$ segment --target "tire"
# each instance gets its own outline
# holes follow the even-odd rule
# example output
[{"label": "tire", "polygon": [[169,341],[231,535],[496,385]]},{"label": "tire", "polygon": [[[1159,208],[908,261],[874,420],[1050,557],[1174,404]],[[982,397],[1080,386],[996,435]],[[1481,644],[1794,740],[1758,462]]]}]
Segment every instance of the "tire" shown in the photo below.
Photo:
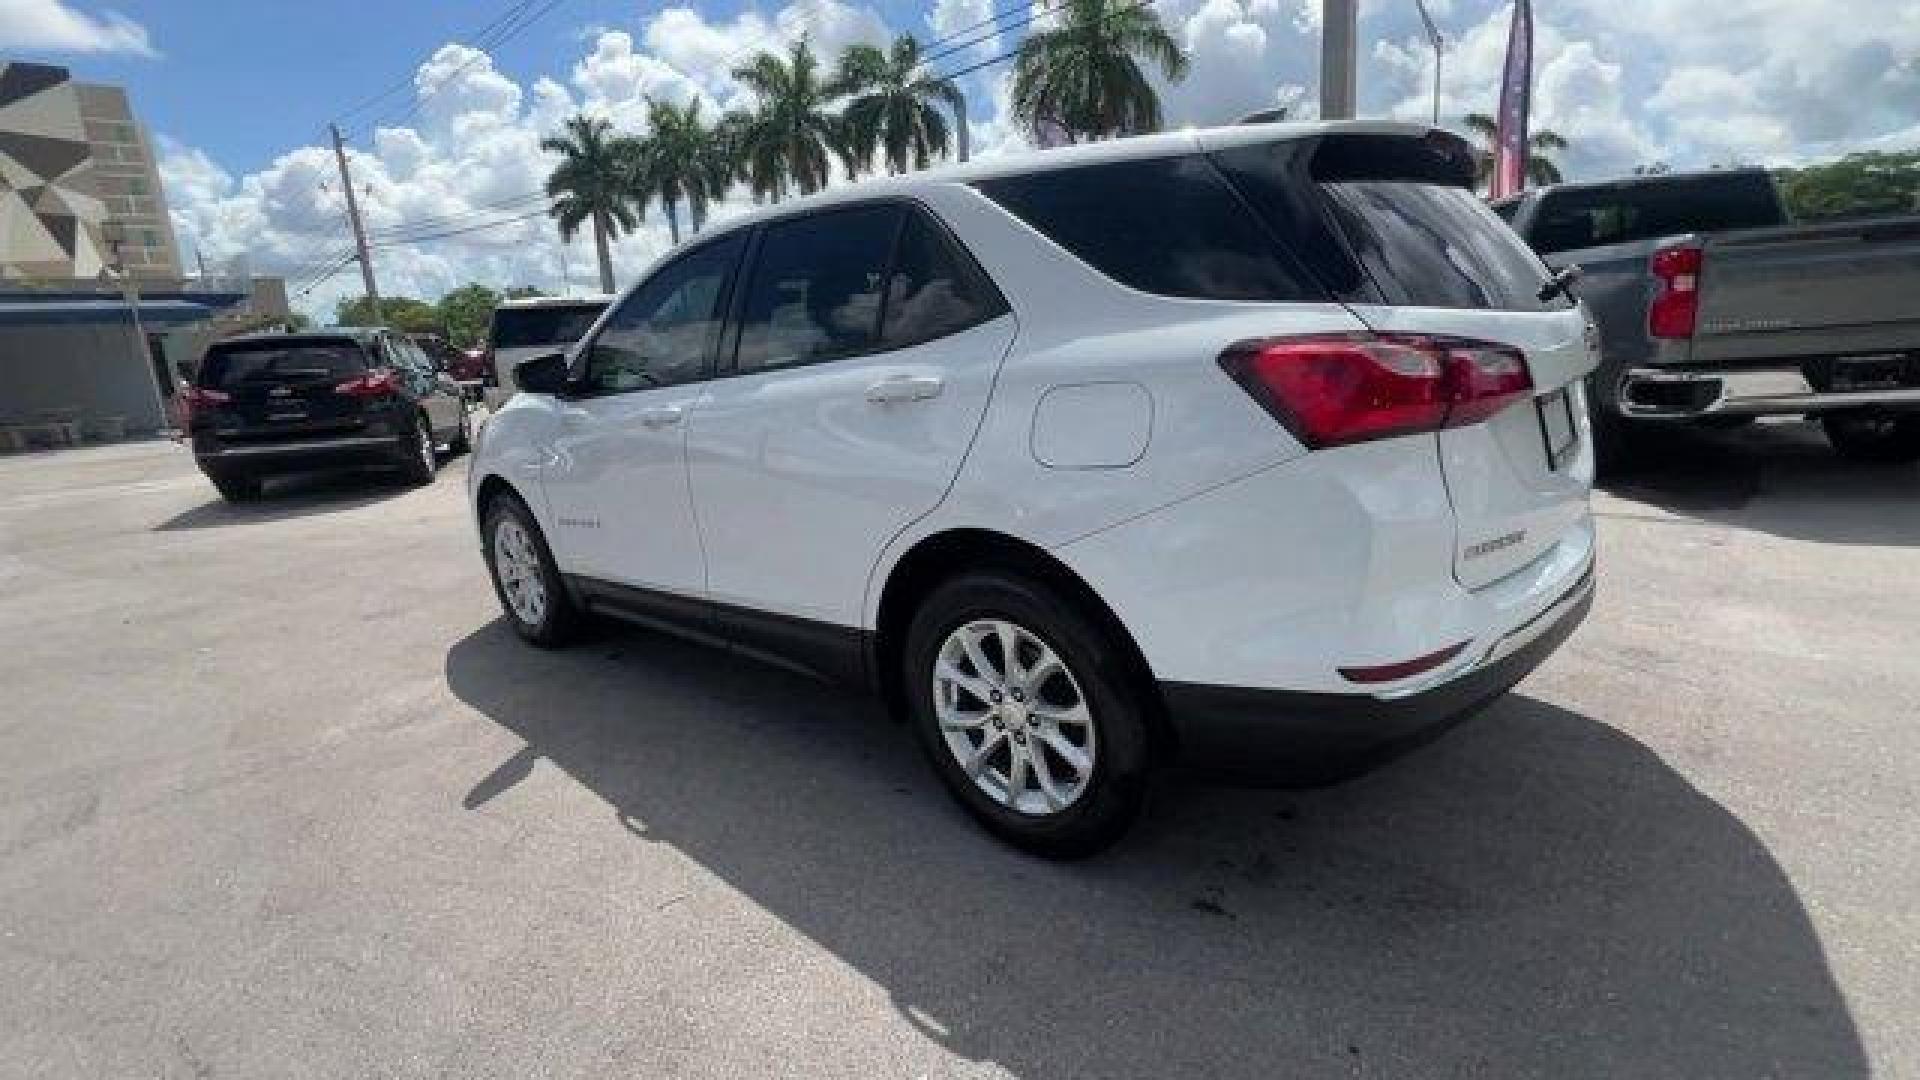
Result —
[{"label": "tire", "polygon": [[406,457],[400,471],[402,478],[409,483],[423,486],[432,483],[437,472],[438,464],[431,424],[423,413],[417,416],[404,440],[403,451]]},{"label": "tire", "polygon": [[470,408],[463,398],[460,405],[459,423],[455,434],[449,445],[450,454],[464,454],[470,451],[472,443],[471,416]]},{"label": "tire", "polygon": [[230,503],[238,503],[256,500],[262,495],[263,484],[261,478],[244,475],[208,475],[210,480],[224,500]]},{"label": "tire", "polygon": [[[1011,573],[983,572],[956,577],[934,588],[914,614],[903,650],[904,685],[912,724],[931,765],[951,794],[990,832],[1014,846],[1044,857],[1062,859],[1090,856],[1117,841],[1139,815],[1145,800],[1150,760],[1148,730],[1138,681],[1121,659],[1126,651],[1067,597],[1038,582]],[[1051,655],[1062,670],[1033,682],[1005,677],[1002,629],[1010,628],[1016,655],[1031,674]],[[943,731],[942,713],[965,730]],[[980,761],[977,773],[962,763],[962,754]],[[976,649],[987,670],[972,658]],[[961,677],[939,675],[950,668]]]},{"label": "tire", "polygon": [[[524,640],[543,648],[556,648],[575,638],[582,620],[533,515],[515,495],[500,495],[488,506],[483,525],[483,552],[505,619]],[[532,603],[530,590],[538,588],[539,604]]]},{"label": "tire", "polygon": [[1859,412],[1834,414],[1822,418],[1822,424],[1830,444],[1843,457],[1856,461],[1887,464],[1906,464],[1920,461],[1920,414],[1896,414]]}]

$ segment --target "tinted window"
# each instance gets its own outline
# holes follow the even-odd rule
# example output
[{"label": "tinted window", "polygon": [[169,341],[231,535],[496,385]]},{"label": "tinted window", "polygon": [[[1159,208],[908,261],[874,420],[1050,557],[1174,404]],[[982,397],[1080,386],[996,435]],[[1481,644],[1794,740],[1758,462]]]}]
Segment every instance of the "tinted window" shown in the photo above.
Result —
[{"label": "tinted window", "polygon": [[250,385],[352,377],[366,370],[364,354],[357,345],[350,342],[306,342],[294,343],[263,342],[216,346],[208,351],[199,371],[199,384],[204,387],[232,390]]},{"label": "tinted window", "polygon": [[822,361],[868,351],[876,347],[881,285],[904,213],[899,206],[874,206],[819,213],[766,226],[741,310],[737,368],[743,372]]},{"label": "tinted window", "polygon": [[883,308],[881,336],[882,348],[900,348],[935,339],[995,318],[1006,310],[1004,300],[972,259],[959,249],[942,227],[928,218],[924,211],[912,211],[899,242]]},{"label": "tinted window", "polygon": [[1225,300],[1288,301],[1323,299],[1322,291],[1308,284],[1289,254],[1281,250],[1203,156],[1120,162],[988,180],[979,184],[982,191],[1015,215],[1104,274],[1133,288],[1162,295]]},{"label": "tinted window", "polygon": [[587,350],[584,382],[591,393],[615,393],[683,383],[705,377],[708,357],[719,332],[726,283],[743,242],[738,234],[688,253],[658,271],[623,302]]},{"label": "tinted window", "polygon": [[1526,310],[1569,306],[1571,301],[1561,294],[1543,302],[1537,295],[1548,274],[1537,255],[1472,192],[1463,188],[1409,182],[1365,181],[1325,184],[1333,216],[1387,304],[1452,308]]},{"label": "tinted window", "polygon": [[1544,197],[1529,234],[1534,247],[1543,253],[1634,242],[1689,232],[1768,227],[1783,224],[1784,215],[1768,175],[1731,173],[1713,176],[1667,178],[1612,187],[1554,192]]},{"label": "tinted window", "polygon": [[578,341],[587,331],[605,308],[605,303],[593,303],[577,305],[505,308],[495,310],[490,337],[491,344],[496,348],[567,347]]}]

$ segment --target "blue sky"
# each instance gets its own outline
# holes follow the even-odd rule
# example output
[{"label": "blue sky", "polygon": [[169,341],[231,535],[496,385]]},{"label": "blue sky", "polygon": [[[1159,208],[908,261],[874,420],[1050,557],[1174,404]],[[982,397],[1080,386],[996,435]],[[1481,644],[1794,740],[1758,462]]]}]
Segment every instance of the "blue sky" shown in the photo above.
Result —
[{"label": "blue sky", "polygon": [[[1006,6],[987,0],[694,0],[640,5],[629,0],[406,0],[247,4],[194,0],[0,0],[0,58],[60,62],[84,79],[123,84],[159,143],[167,192],[183,247],[307,285],[346,245],[340,197],[323,131],[327,120],[398,82],[401,92],[347,121],[363,200],[375,229],[394,239],[375,257],[385,291],[433,297],[468,280],[560,288],[587,278],[588,244],[562,247],[549,224],[487,210],[535,191],[551,164],[537,143],[567,116],[585,110],[638,132],[647,95],[706,101],[713,111],[746,102],[727,70],[752,48],[781,46],[805,32],[825,53],[906,30],[930,39]],[[1920,0],[1537,0],[1536,120],[1571,140],[1560,164],[1571,177],[1607,177],[1656,160],[1679,168],[1806,161],[1853,150],[1920,148]],[[1279,103],[1313,115],[1321,0],[1154,0],[1156,10],[1194,60],[1190,77],[1161,91],[1170,124],[1212,124]],[[1422,121],[1429,115],[1432,62],[1411,0],[1361,0],[1360,112]],[[1492,111],[1510,11],[1506,0],[1427,0],[1448,41],[1441,113],[1448,124],[1467,111]],[[1005,116],[1004,64],[966,79],[976,154],[1020,149],[1025,140]],[[657,210],[616,248],[622,281],[666,249],[666,224]],[[540,19],[500,46],[473,51],[474,32],[511,8],[546,9]],[[407,226],[447,219],[491,223],[479,232],[413,243]],[[356,284],[347,272],[316,282],[300,302],[321,314]],[[1017,34],[945,61],[953,65],[997,54]]]}]

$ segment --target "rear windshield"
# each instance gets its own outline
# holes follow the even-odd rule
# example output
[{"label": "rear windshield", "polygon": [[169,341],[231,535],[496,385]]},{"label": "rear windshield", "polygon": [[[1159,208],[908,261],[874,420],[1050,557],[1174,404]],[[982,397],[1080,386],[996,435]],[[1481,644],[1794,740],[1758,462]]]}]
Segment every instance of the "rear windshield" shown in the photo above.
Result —
[{"label": "rear windshield", "polygon": [[1545,254],[1591,247],[1628,243],[1684,233],[1769,227],[1784,224],[1784,215],[1769,176],[1759,173],[1729,174],[1694,177],[1673,177],[1601,188],[1558,191],[1544,196],[1528,233],[1534,247]]},{"label": "rear windshield", "polygon": [[980,190],[1007,210],[1110,278],[1142,291],[1169,296],[1224,300],[1269,301],[1325,300],[1325,291],[1271,238],[1204,156],[1189,156],[1121,162],[992,179],[979,183]]},{"label": "rear windshield", "polygon": [[581,339],[606,307],[604,302],[578,305],[502,308],[495,310],[490,339],[495,348],[518,348],[571,345]]},{"label": "rear windshield", "polygon": [[1538,256],[1471,191],[1461,188],[1415,183],[1364,181],[1323,185],[1332,200],[1333,216],[1386,304],[1467,309],[1536,310],[1570,306],[1564,293],[1542,302],[1538,294],[1548,275]]},{"label": "rear windshield", "polygon": [[263,383],[280,383],[353,377],[366,369],[364,354],[358,345],[350,342],[315,342],[288,344],[265,342],[213,347],[207,352],[198,375],[200,386],[230,390]]}]

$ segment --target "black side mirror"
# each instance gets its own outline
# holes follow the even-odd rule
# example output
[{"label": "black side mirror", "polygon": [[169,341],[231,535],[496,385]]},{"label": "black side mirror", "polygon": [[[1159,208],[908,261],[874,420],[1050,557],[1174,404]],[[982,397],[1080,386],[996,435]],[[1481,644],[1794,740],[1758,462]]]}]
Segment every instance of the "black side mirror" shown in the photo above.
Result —
[{"label": "black side mirror", "polygon": [[517,364],[514,369],[515,378],[522,390],[527,392],[555,395],[561,394],[568,386],[569,376],[565,353],[557,351],[536,356]]}]

